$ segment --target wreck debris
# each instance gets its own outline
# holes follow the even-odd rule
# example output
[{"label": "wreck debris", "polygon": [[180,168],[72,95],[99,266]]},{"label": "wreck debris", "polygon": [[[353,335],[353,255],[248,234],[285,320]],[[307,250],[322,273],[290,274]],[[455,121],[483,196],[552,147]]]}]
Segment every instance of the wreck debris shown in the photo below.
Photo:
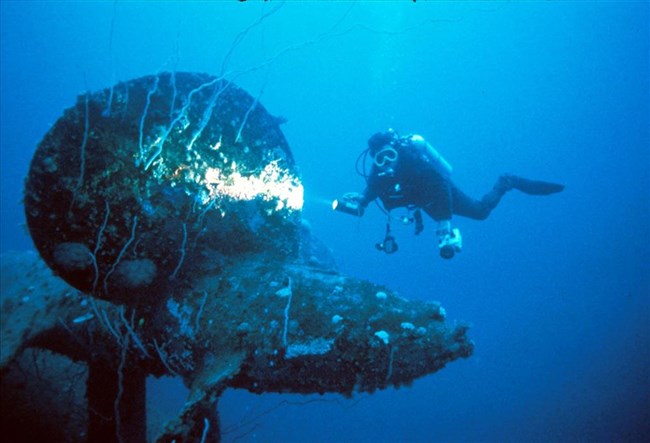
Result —
[{"label": "wreck debris", "polygon": [[[84,94],[57,122],[37,147],[26,184],[25,205],[28,227],[41,258],[32,253],[2,255],[0,382],[28,406],[35,401],[28,383],[24,392],[13,382],[17,367],[25,374],[25,354],[39,350],[40,359],[51,363],[54,374],[63,365],[72,365],[82,375],[72,382],[74,391],[86,394],[71,411],[83,411],[60,441],[145,441],[145,377],[180,376],[191,393],[178,417],[167,424],[158,442],[220,441],[220,427],[216,405],[225,388],[241,388],[257,393],[339,393],[346,396],[409,383],[473,352],[466,325],[449,324],[439,303],[403,299],[388,288],[339,274],[327,249],[312,235],[301,215],[303,188],[290,150],[276,119],[260,103],[231,82],[204,74],[164,73],[120,83],[110,90]],[[30,416],[2,423],[3,427],[48,429],[47,411],[34,407]],[[53,379],[52,389],[65,388]]]}]

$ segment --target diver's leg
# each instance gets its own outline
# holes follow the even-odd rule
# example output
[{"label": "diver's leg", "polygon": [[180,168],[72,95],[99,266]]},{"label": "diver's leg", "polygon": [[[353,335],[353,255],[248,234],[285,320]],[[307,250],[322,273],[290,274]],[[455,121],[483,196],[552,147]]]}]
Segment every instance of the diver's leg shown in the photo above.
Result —
[{"label": "diver's leg", "polygon": [[435,182],[431,185],[427,184],[425,200],[429,202],[422,206],[421,208],[428,216],[437,221],[446,220],[450,220],[452,216],[453,186],[446,180],[442,180],[438,182]]},{"label": "diver's leg", "polygon": [[498,204],[503,196],[510,188],[500,178],[492,189],[479,200],[473,199],[456,187],[452,188],[453,213],[459,215],[477,220],[483,220],[487,218],[491,212]]},{"label": "diver's leg", "polygon": [[499,179],[512,189],[516,189],[526,194],[533,195],[548,195],[560,192],[564,189],[564,185],[556,183],[528,179],[510,174],[504,174]]},{"label": "diver's leg", "polygon": [[491,212],[499,203],[502,197],[510,190],[515,189],[530,195],[547,195],[560,192],[564,189],[564,185],[548,182],[526,179],[515,175],[505,174],[500,176],[492,189],[479,200],[472,199],[456,187],[452,187],[452,195],[453,213],[459,215],[479,220],[483,220],[487,218]]}]

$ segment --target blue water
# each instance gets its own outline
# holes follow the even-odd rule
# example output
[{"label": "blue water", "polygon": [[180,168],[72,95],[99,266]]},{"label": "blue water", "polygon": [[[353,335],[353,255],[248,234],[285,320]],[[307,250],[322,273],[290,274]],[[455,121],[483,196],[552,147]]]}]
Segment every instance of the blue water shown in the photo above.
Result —
[{"label": "blue water", "polygon": [[[24,177],[37,142],[82,91],[103,89],[118,81],[172,69],[220,74],[223,61],[238,33],[277,7],[233,49],[226,71],[252,68],[270,60],[269,66],[240,76],[236,82],[260,99],[271,112],[289,119],[283,128],[299,164],[306,189],[305,213],[317,235],[331,247],[344,273],[391,286],[406,297],[441,301],[450,318],[471,321],[475,354],[405,388],[345,399],[337,396],[258,396],[228,390],[220,405],[226,441],[397,442],[472,441],[650,441],[650,234],[649,7],[647,2],[537,2],[517,3],[359,2],[177,2],[1,2],[1,251],[31,248],[20,203]],[[414,238],[411,227],[394,227],[401,251],[390,257],[376,251],[373,244],[383,238],[385,217],[371,206],[362,220],[330,211],[329,201],[345,192],[362,190],[364,181],[354,173],[354,161],[371,133],[389,127],[423,134],[454,167],[454,181],[469,194],[481,197],[502,171],[565,183],[564,193],[542,198],[510,192],[486,222],[454,218],[464,237],[464,251],[448,263],[437,256],[433,223],[425,219],[425,233]],[[158,383],[154,388],[162,409],[183,404],[182,392],[171,384]]]}]

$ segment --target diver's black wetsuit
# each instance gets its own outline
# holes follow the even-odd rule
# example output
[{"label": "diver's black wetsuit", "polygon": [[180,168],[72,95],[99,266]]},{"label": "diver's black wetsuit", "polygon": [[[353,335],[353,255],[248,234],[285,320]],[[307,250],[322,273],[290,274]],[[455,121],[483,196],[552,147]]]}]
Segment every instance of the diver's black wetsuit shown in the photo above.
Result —
[{"label": "diver's black wetsuit", "polygon": [[[419,234],[423,228],[420,209],[439,223],[436,232],[440,256],[445,259],[449,259],[462,250],[462,236],[458,228],[451,227],[451,219],[453,214],[484,221],[499,203],[504,194],[512,189],[516,189],[525,193],[535,195],[547,195],[562,191],[565,187],[560,184],[526,179],[513,175],[501,175],[491,190],[479,200],[473,199],[459,189],[450,179],[451,167],[419,134],[400,138],[394,130],[375,133],[368,139],[368,148],[359,159],[363,158],[365,163],[365,154],[369,154],[373,161],[370,173],[366,177],[367,185],[362,194],[350,194],[347,198],[359,204],[350,206],[346,203],[344,212],[360,216],[364,213],[363,209],[372,201],[379,198],[387,211],[400,207],[414,208],[415,233]],[[397,245],[390,233],[390,221],[388,222],[384,242],[376,245],[378,249],[391,254],[397,250]]]},{"label": "diver's black wetsuit", "polygon": [[497,205],[502,197],[511,187],[502,176],[492,189],[479,200],[473,199],[459,189],[443,171],[427,158],[423,151],[426,147],[422,139],[407,136],[398,139],[390,145],[398,153],[395,161],[386,161],[382,167],[373,162],[366,186],[359,202],[364,206],[376,198],[380,199],[387,211],[399,207],[415,207],[420,208],[436,221],[451,219],[453,214],[483,221]]}]

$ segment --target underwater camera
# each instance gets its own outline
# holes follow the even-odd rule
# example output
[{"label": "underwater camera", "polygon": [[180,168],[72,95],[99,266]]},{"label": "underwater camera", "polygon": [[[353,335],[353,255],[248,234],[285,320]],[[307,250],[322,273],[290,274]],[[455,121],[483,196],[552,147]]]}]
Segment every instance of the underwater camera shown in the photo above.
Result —
[{"label": "underwater camera", "polygon": [[382,243],[376,243],[375,246],[377,250],[385,252],[387,254],[392,254],[398,251],[398,245],[395,239],[392,235],[388,234],[384,239]]},{"label": "underwater camera", "polygon": [[462,248],[462,236],[458,228],[454,228],[451,233],[447,233],[439,238],[439,248],[440,256],[444,259],[449,259],[453,258],[456,253],[461,252]]},{"label": "underwater camera", "polygon": [[350,196],[346,194],[341,199],[337,199],[332,202],[332,209],[336,211],[348,214],[359,217],[363,216],[364,212],[364,208],[360,204],[360,203]]}]

